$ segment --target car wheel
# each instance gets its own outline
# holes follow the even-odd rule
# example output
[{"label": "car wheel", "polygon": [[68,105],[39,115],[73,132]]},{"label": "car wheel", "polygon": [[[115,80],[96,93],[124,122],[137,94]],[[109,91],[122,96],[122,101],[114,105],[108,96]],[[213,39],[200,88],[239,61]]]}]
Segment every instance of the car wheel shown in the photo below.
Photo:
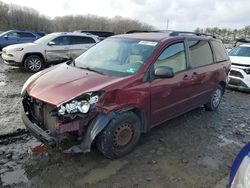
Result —
[{"label": "car wheel", "polygon": [[113,159],[121,157],[127,154],[134,149],[138,142],[140,137],[140,119],[132,112],[125,112],[127,113],[120,114],[115,117],[100,134],[97,138],[97,147],[100,152],[105,156],[111,159]]},{"label": "car wheel", "polygon": [[29,56],[25,59],[24,64],[25,71],[26,70],[30,72],[37,72],[43,69],[44,67],[44,62],[42,58],[36,55],[33,55]]},{"label": "car wheel", "polygon": [[213,93],[208,103],[206,105],[205,103],[205,108],[210,111],[214,111],[215,110],[219,107],[223,94],[223,88],[220,84]]}]

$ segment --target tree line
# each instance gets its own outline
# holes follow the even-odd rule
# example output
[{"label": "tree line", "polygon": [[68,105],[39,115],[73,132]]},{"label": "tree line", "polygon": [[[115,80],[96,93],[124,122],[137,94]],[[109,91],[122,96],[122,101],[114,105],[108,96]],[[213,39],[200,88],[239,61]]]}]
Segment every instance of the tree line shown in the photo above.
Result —
[{"label": "tree line", "polygon": [[236,39],[240,39],[242,38],[246,39],[250,39],[250,26],[247,26],[241,29],[237,29],[223,28],[214,27],[210,28],[199,28],[195,29],[195,32],[208,33],[209,33],[217,37],[218,38],[220,38],[223,42],[227,43],[235,41]]},{"label": "tree line", "polygon": [[108,18],[94,15],[78,15],[74,16],[72,15],[68,16],[56,17],[52,19],[46,16],[42,15],[37,11],[33,9],[16,5],[11,4],[7,4],[0,1],[0,31],[4,31],[12,29],[28,30],[37,31],[42,31],[47,33],[65,31],[65,32],[83,29],[84,30],[102,30],[109,31],[113,32],[117,34],[124,33],[130,30],[151,30],[154,28],[151,25],[135,20],[118,16],[112,18]]}]

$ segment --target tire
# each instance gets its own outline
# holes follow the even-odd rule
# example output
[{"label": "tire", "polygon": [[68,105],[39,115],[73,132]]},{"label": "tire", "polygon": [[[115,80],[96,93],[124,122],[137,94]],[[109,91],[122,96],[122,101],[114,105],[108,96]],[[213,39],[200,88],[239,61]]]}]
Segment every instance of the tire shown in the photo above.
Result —
[{"label": "tire", "polygon": [[224,88],[220,85],[219,84],[217,88],[216,88],[212,94],[210,100],[209,98],[209,102],[204,105],[207,110],[209,111],[213,111],[217,110],[217,109],[219,106],[224,92]]},{"label": "tire", "polygon": [[35,55],[31,55],[27,57],[26,58],[24,62],[24,67],[26,71],[31,72],[37,72],[43,69],[44,67],[44,63],[43,59],[39,56]]},{"label": "tire", "polygon": [[112,121],[111,119],[111,121],[103,131],[98,135],[97,140],[97,147],[100,152],[105,156],[108,158],[112,159],[119,158],[127,154],[133,150],[137,144],[139,140],[141,132],[140,129],[140,124],[141,126],[140,119],[132,112],[128,112],[117,115]]}]

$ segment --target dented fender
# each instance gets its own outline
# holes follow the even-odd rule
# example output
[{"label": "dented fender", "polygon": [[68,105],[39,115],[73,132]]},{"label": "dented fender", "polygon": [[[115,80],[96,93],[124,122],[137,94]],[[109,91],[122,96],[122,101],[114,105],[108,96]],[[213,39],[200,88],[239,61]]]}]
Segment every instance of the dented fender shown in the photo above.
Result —
[{"label": "dented fender", "polygon": [[94,118],[88,127],[83,137],[83,140],[80,145],[73,146],[70,148],[64,151],[64,153],[83,153],[90,152],[91,148],[91,145],[96,136],[103,130],[114,117],[115,115],[115,111],[114,113],[113,111],[106,114],[102,113],[98,114],[96,118]]}]

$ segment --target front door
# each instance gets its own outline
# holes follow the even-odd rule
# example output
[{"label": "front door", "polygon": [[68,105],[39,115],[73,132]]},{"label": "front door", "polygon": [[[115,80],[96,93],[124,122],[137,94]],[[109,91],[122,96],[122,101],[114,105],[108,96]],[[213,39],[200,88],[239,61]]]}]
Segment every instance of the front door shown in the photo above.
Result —
[{"label": "front door", "polygon": [[46,56],[47,62],[62,62],[68,60],[70,57],[70,41],[69,36],[61,36],[51,41],[55,43],[51,45],[47,45],[46,50]]},{"label": "front door", "polygon": [[152,127],[157,125],[163,122],[179,115],[184,112],[188,111],[191,107],[190,100],[193,94],[192,88],[193,84],[192,73],[193,71],[188,68],[186,48],[184,42],[180,41],[181,42],[174,43],[170,45],[163,51],[155,62],[153,67],[154,69],[158,67],[163,66],[171,67],[175,74],[173,78],[155,78],[151,83],[150,90],[151,94],[150,98],[151,104],[151,123]]}]

